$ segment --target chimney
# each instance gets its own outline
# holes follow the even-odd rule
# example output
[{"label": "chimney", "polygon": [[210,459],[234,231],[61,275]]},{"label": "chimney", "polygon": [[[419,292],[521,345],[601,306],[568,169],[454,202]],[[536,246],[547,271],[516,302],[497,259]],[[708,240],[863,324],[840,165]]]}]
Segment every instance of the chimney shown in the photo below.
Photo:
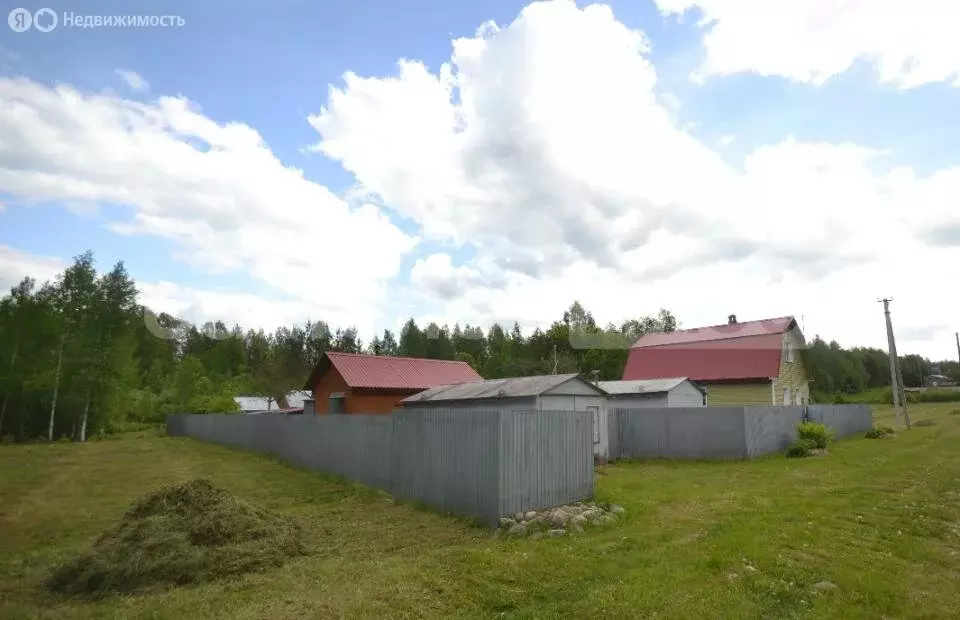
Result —
[{"label": "chimney", "polygon": [[732,314],[728,316],[728,324],[735,324],[737,323],[737,319],[735,314]]}]

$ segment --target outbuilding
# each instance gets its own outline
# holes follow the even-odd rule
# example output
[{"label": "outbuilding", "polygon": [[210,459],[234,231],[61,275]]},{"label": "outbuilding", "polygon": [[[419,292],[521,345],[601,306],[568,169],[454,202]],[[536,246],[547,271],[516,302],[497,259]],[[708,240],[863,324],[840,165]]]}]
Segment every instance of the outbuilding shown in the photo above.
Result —
[{"label": "outbuilding", "polygon": [[303,407],[307,413],[320,414],[390,414],[403,398],[432,387],[470,381],[481,380],[481,376],[464,361],[455,361],[344,353],[340,352],[326,352],[322,357],[306,382],[303,389],[313,396],[304,400]]},{"label": "outbuilding", "polygon": [[607,400],[609,408],[656,408],[679,407],[706,407],[707,393],[704,388],[684,377],[645,380],[602,381],[597,384],[608,394]]},{"label": "outbuilding", "polygon": [[432,408],[474,410],[525,411],[576,411],[591,412],[593,419],[593,439],[595,456],[608,457],[609,443],[606,410],[606,393],[596,385],[585,380],[576,374],[549,375],[486,380],[436,387],[406,398],[399,404],[403,408]]}]

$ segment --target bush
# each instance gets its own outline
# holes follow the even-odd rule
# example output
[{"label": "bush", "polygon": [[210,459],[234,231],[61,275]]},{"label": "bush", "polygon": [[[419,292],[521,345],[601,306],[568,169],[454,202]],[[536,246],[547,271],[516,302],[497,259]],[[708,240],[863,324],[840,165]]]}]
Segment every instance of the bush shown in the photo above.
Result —
[{"label": "bush", "polygon": [[101,595],[120,592],[131,592],[158,586],[180,585],[203,582],[261,569],[281,566],[287,559],[304,553],[298,525],[289,519],[245,502],[201,479],[167,488],[147,495],[135,503],[117,525],[100,536],[90,550],[56,569],[46,584],[52,590],[65,593]]},{"label": "bush", "polygon": [[817,448],[815,443],[808,439],[799,439],[787,449],[786,456],[789,458],[801,458],[810,456],[811,451]]},{"label": "bush", "polygon": [[813,447],[819,449],[825,449],[830,441],[834,439],[833,431],[820,423],[812,422],[802,422],[797,429],[799,440],[807,440],[813,443]]},{"label": "bush", "polygon": [[960,415],[960,409],[954,409],[949,412],[949,415]]},{"label": "bush", "polygon": [[886,426],[879,425],[875,426],[865,434],[865,437],[872,439],[882,438],[893,434],[894,432],[893,428]]}]

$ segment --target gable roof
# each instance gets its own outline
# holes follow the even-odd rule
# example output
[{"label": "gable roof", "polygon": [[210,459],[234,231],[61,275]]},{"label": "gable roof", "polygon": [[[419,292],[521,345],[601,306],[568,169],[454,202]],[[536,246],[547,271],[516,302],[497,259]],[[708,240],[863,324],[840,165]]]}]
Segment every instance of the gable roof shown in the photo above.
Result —
[{"label": "gable roof", "polygon": [[782,335],[798,326],[793,317],[779,317],[774,319],[711,326],[667,333],[645,335],[631,348],[623,376],[623,380],[657,379],[684,376],[693,381],[705,381],[770,379],[779,375]]},{"label": "gable roof", "polygon": [[643,335],[632,347],[643,347],[673,346],[688,344],[696,344],[741,338],[784,334],[797,324],[793,316],[787,316],[768,319],[716,325],[664,333],[654,333]]},{"label": "gable roof", "polygon": [[459,361],[440,360],[332,352],[326,352],[314,369],[304,386],[304,390],[312,390],[318,379],[332,367],[338,372],[349,387],[354,388],[408,390],[421,390],[448,384],[482,380],[481,376],[465,362]]},{"label": "gable roof", "polygon": [[401,403],[431,402],[522,397],[535,396],[542,394],[572,380],[580,380],[594,388],[600,394],[604,394],[602,390],[580,378],[577,373],[567,374],[534,376],[485,380],[449,385],[439,386],[405,398]]},{"label": "gable roof", "polygon": [[694,387],[702,393],[706,391],[700,386],[684,377],[674,377],[672,378],[637,380],[605,381],[598,382],[599,387],[611,395],[646,394],[668,392],[683,383],[688,382]]}]

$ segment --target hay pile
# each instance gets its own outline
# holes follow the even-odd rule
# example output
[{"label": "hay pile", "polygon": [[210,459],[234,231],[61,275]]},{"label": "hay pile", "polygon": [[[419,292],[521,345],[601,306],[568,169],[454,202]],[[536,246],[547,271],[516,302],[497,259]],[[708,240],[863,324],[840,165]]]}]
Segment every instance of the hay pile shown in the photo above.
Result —
[{"label": "hay pile", "polygon": [[159,490],[138,500],[117,525],[100,536],[89,551],[57,568],[46,584],[50,589],[63,593],[99,595],[134,591],[159,586],[180,585],[208,581],[281,565],[289,558],[304,553],[299,527],[291,520],[245,502],[205,480],[200,479]]}]

